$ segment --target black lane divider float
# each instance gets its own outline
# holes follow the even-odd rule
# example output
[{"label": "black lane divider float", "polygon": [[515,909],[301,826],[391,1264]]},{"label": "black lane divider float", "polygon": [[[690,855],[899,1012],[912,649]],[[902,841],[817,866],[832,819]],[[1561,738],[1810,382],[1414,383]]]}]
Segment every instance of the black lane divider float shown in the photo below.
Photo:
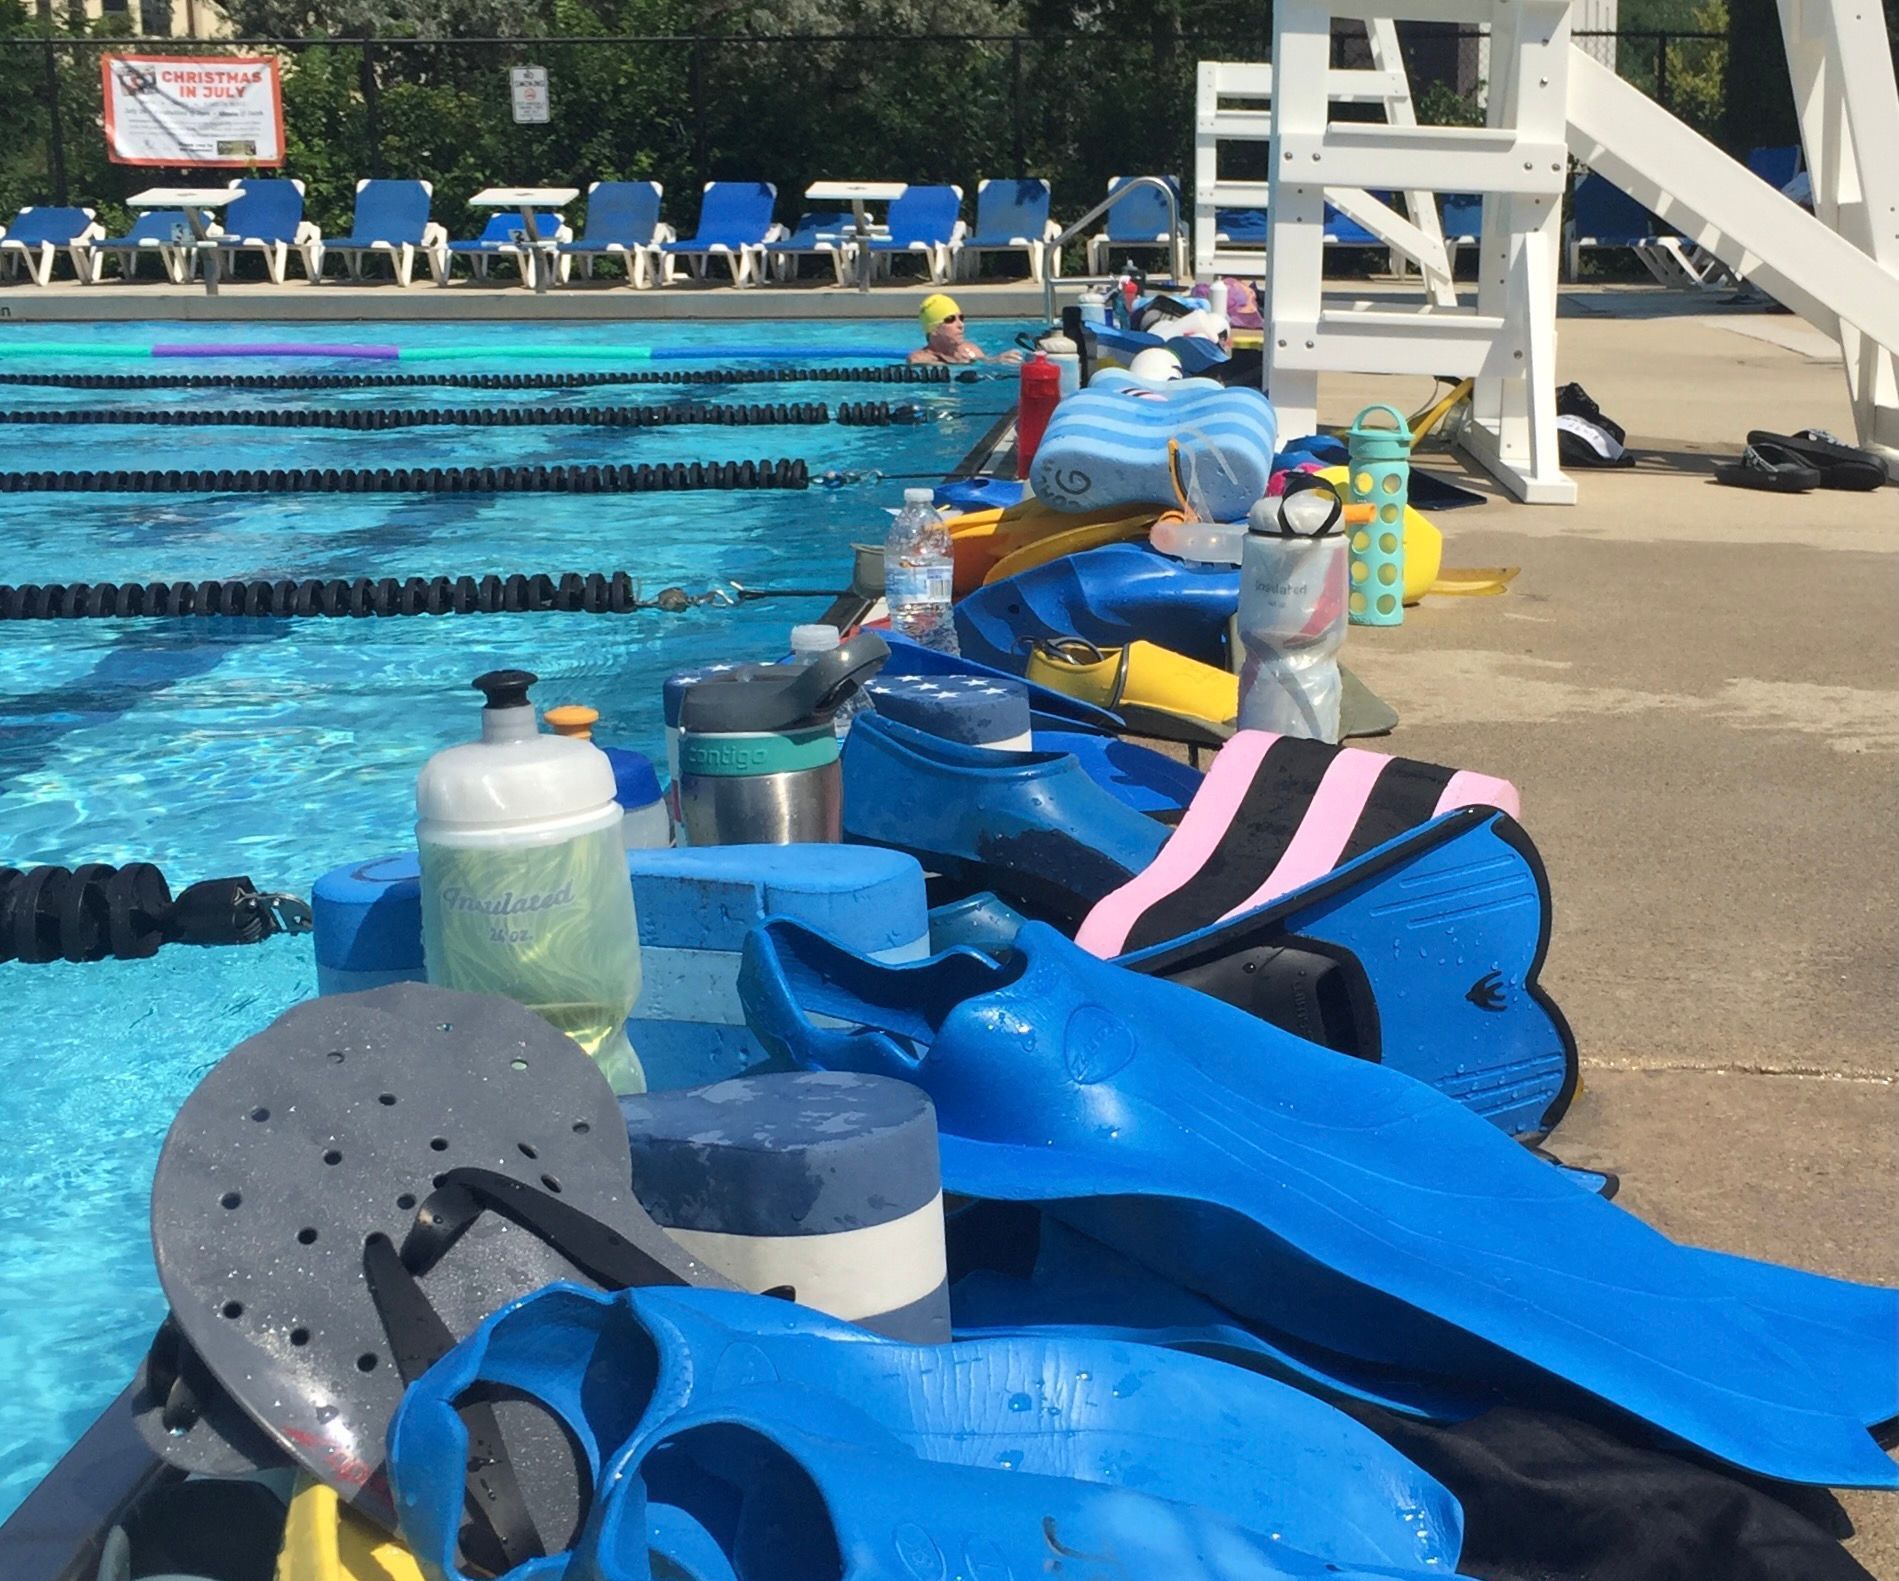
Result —
[{"label": "black lane divider float", "polygon": [[25,870],[0,866],[0,963],[12,960],[33,964],[150,957],[164,944],[228,945],[256,943],[278,932],[308,932],[311,918],[307,905],[294,895],[258,891],[248,876],[207,879],[186,887],[174,898],[165,876],[151,863],[132,863],[121,867],[91,862],[74,868],[40,866]]},{"label": "black lane divider float", "polygon": [[786,382],[817,382],[938,384],[950,382],[951,369],[943,365],[894,364],[851,368],[799,368],[775,367],[692,370],[657,369],[531,373],[485,373],[445,371],[434,373],[265,373],[121,374],[0,372],[0,384],[52,388],[112,390],[201,389],[342,390],[443,387],[481,389],[575,389],[627,385],[756,384]]},{"label": "black lane divider float", "polygon": [[587,494],[705,490],[805,489],[811,480],[803,458],[738,462],[649,464],[343,469],[338,468],[36,471],[0,472],[0,493],[64,492],[221,493],[427,493],[431,494],[554,493]]},{"label": "black lane divider float", "polygon": [[493,613],[573,613],[624,614],[652,608],[673,614],[703,604],[742,602],[771,597],[833,597],[836,590],[813,588],[754,589],[735,584],[696,595],[670,586],[648,600],[628,572],[610,573],[525,574],[393,579],[206,580],[197,582],[32,584],[0,585],[0,621],[100,618],[168,618],[184,616],[367,617]]},{"label": "black lane divider float", "polygon": [[[223,409],[165,408],[0,408],[0,425],[246,426],[374,431],[423,426],[514,427],[582,426],[637,429],[678,425],[754,426],[761,425],[816,425],[833,421],[829,406],[816,402],[748,405],[696,403],[644,406],[598,406],[574,407],[500,406],[453,409],[409,408],[245,408]],[[923,414],[915,405],[878,401],[838,403],[834,420],[841,425],[878,427],[919,422]]]}]

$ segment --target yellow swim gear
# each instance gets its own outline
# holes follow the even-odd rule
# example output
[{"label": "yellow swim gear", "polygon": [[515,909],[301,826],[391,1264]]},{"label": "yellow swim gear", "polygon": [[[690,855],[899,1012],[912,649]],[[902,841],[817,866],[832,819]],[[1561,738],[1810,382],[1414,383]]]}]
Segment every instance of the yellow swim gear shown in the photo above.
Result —
[{"label": "yellow swim gear", "polygon": [[924,299],[920,306],[918,317],[923,334],[926,339],[947,319],[961,315],[961,310],[957,303],[946,294],[934,293]]}]

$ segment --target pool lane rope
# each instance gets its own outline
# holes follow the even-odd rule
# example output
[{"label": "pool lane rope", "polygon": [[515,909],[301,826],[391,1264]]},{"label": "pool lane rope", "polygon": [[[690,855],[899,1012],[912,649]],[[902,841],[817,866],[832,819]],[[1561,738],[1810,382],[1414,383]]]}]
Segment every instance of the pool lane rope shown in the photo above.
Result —
[{"label": "pool lane rope", "polygon": [[137,862],[120,866],[89,862],[73,868],[49,865],[24,870],[0,865],[0,960],[32,964],[147,958],[165,944],[225,945],[257,943],[278,933],[304,933],[312,926],[308,905],[294,894],[259,891],[248,876],[207,879],[187,886],[174,897],[165,877],[154,864]]},{"label": "pool lane rope", "polygon": [[[0,372],[0,385],[97,390],[209,389],[348,390],[440,387],[499,390],[572,389],[643,385],[732,385],[796,382],[850,382],[898,384],[941,384],[950,382],[953,370],[943,365],[890,364],[885,366],[717,368],[697,370],[656,369],[522,373],[437,372],[399,373],[260,373],[157,374]],[[958,382],[971,382],[977,375],[967,368],[956,374]]]},{"label": "pool lane rope", "polygon": [[719,584],[695,595],[670,586],[647,599],[638,580],[623,572],[384,578],[223,579],[145,583],[0,584],[0,621],[100,618],[120,619],[228,616],[330,618],[509,613],[627,614],[648,609],[676,613],[707,605],[732,605],[767,598],[835,598],[835,590],[816,588],[753,588],[735,583]]},{"label": "pool lane rope", "polygon": [[[230,409],[86,407],[82,408],[0,408],[0,425],[67,426],[236,426],[373,431],[423,426],[503,427],[573,426],[636,429],[681,425],[748,426],[826,424],[834,417],[824,402],[743,405],[695,403],[637,406],[556,407],[509,405],[454,409],[416,408],[238,408]],[[839,425],[876,427],[915,424],[926,416],[916,404],[865,401],[838,403],[834,418]]]},{"label": "pool lane rope", "polygon": [[395,493],[456,494],[542,493],[591,494],[705,490],[803,490],[812,481],[805,459],[701,463],[549,465],[484,467],[468,466],[358,469],[304,468],[159,470],[127,469],[0,472],[0,493],[277,493],[310,492],[330,494]]}]

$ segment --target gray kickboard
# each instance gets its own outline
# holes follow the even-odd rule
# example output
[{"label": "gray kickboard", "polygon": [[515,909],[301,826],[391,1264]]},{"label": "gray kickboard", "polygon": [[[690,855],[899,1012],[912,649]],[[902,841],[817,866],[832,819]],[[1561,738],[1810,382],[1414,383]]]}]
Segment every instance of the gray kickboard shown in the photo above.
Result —
[{"label": "gray kickboard", "polygon": [[[642,1249],[657,1242],[694,1283],[726,1284],[667,1240],[632,1198],[627,1134],[608,1081],[579,1047],[529,1011],[505,1000],[408,983],[301,1004],[231,1051],[188,1097],[169,1131],[153,1182],[152,1235],[160,1277],[182,1334],[237,1403],[291,1457],[386,1526],[394,1521],[383,1464],[385,1431],[404,1387],[362,1269],[365,1241],[379,1234],[401,1247],[421,1203],[452,1168],[481,1168],[552,1194]],[[420,1282],[451,1334],[462,1337],[501,1304],[559,1279],[595,1283],[537,1236],[496,1213],[483,1213]],[[534,1523],[550,1543],[579,1512],[571,1453],[538,1406],[508,1402],[495,1411]]]}]

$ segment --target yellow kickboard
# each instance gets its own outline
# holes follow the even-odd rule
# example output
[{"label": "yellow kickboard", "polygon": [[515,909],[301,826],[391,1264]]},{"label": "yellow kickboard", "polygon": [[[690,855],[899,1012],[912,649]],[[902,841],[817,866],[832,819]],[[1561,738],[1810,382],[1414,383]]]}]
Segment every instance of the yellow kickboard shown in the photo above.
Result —
[{"label": "yellow kickboard", "polygon": [[285,1532],[276,1567],[275,1581],[425,1581],[422,1570],[406,1547],[341,1502],[334,1488],[301,1475],[290,1503]]}]

